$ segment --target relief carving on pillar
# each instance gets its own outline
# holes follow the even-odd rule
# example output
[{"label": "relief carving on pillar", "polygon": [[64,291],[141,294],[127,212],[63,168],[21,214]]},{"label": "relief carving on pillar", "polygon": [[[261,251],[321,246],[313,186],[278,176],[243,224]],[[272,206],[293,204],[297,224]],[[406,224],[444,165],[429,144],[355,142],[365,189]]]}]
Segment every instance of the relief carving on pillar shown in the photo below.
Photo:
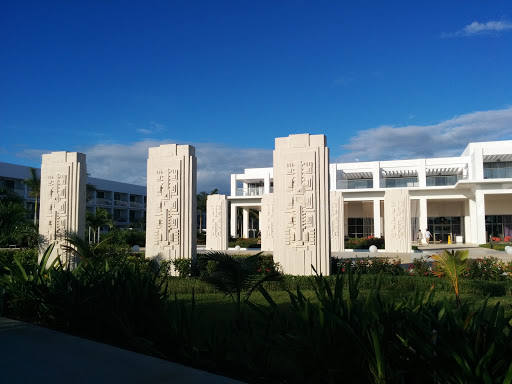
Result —
[{"label": "relief carving on pillar", "polygon": [[67,219],[67,204],[68,206],[67,192],[68,184],[67,175],[60,173],[47,176],[46,180],[48,188],[47,197],[48,204],[46,212],[47,224],[48,222],[46,237],[50,243],[51,242],[59,240],[69,231]]},{"label": "relief carving on pillar", "polygon": [[155,200],[158,204],[156,211],[157,222],[154,240],[154,245],[161,250],[169,250],[172,257],[179,257],[180,241],[180,230],[179,226],[180,220],[179,214],[180,200],[180,187],[179,170],[170,168],[165,168],[156,170],[156,180],[157,184]]},{"label": "relief carving on pillar", "polygon": [[314,183],[315,177],[314,162],[309,161],[307,162],[298,160],[286,163],[286,206],[285,215],[286,219],[285,244],[291,247],[294,251],[299,250],[306,250],[315,245],[316,241],[315,198],[315,188]]}]

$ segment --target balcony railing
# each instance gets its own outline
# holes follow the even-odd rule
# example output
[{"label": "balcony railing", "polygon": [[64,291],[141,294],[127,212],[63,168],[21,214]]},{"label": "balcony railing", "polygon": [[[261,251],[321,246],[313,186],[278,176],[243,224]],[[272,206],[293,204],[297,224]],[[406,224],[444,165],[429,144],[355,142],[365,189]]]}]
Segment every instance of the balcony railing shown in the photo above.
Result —
[{"label": "balcony railing", "polygon": [[358,180],[337,180],[336,185],[336,189],[366,189],[373,188],[373,179],[360,179]]},{"label": "balcony railing", "polygon": [[459,180],[463,180],[467,178],[461,175],[443,175],[441,176],[427,176],[426,179],[426,184],[428,187],[431,186],[446,186],[455,185]]},{"label": "balcony railing", "polygon": [[114,205],[119,206],[128,206],[128,202],[123,200],[114,200]]},{"label": "balcony railing", "polygon": [[112,200],[103,198],[97,198],[96,200],[96,204],[101,205],[112,205]]},{"label": "balcony railing", "polygon": [[130,207],[141,208],[145,207],[144,206],[144,204],[139,202],[132,202],[134,201],[130,202]]},{"label": "balcony railing", "polygon": [[512,167],[505,167],[503,168],[484,168],[484,179],[491,179],[508,178],[512,178]]},{"label": "balcony railing", "polygon": [[237,188],[236,191],[236,196],[259,196],[263,195],[264,189],[263,187],[252,187],[248,188]]},{"label": "balcony railing", "polygon": [[416,177],[404,177],[400,178],[390,178],[382,179],[381,182],[381,187],[384,188],[399,188],[414,187],[418,187],[419,185],[418,178]]}]

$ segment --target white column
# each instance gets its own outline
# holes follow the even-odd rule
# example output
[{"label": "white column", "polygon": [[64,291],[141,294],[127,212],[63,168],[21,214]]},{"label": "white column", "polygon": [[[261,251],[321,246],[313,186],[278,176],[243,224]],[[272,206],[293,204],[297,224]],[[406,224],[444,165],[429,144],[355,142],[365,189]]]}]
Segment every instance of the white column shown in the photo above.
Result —
[{"label": "white column", "polygon": [[381,224],[381,219],[380,221],[381,214],[380,199],[374,199],[373,203],[373,207],[374,227],[374,236],[380,238],[382,233]]},{"label": "white column", "polygon": [[329,190],[331,191],[335,191],[337,188],[337,168],[336,164],[330,164],[329,167],[329,181],[330,185]]},{"label": "white column", "polygon": [[473,243],[477,243],[477,228],[476,222],[477,224],[477,212],[476,201],[474,197],[473,197],[468,200],[469,212],[469,216],[467,221],[466,219],[466,229],[465,227],[466,235],[466,242]]},{"label": "white column", "polygon": [[373,172],[372,170],[373,176],[373,188],[375,189],[380,188],[380,166],[380,162],[376,161],[374,162],[373,163]]},{"label": "white column", "polygon": [[236,179],[237,175],[235,174],[231,174],[231,196],[236,196],[236,191],[237,181]]},{"label": "white column", "polygon": [[147,165],[147,220],[146,243],[146,257],[150,258],[157,256],[166,260],[183,259],[196,259],[197,213],[196,205],[197,191],[196,185],[197,165],[194,147],[187,145],[168,144],[150,148]]},{"label": "white column", "polygon": [[488,239],[486,239],[485,230],[485,196],[483,191],[475,191],[476,213],[476,243],[481,244],[486,243]]},{"label": "white column", "polygon": [[472,228],[471,221],[470,204],[471,200],[467,199],[464,203],[464,227],[465,231],[464,236],[464,241],[467,243],[471,243],[472,241],[471,228]]},{"label": "white column", "polygon": [[263,193],[265,194],[269,194],[270,192],[270,174],[269,172],[265,174],[264,179],[264,189]]},{"label": "white column", "polygon": [[228,209],[227,206],[227,200],[225,195],[220,195],[216,194],[207,196],[207,223],[206,246],[206,250],[218,250],[220,251],[228,249],[227,218]]},{"label": "white column", "polygon": [[419,202],[420,211],[419,214],[419,224],[420,228],[424,234],[427,228],[428,224],[427,200],[427,198],[425,197],[420,197]]},{"label": "white column", "polygon": [[86,155],[81,153],[61,151],[42,155],[42,160],[40,182],[39,234],[41,239],[40,246],[39,260],[49,244],[56,243],[47,265],[50,265],[59,254],[63,263],[68,263],[71,267],[75,266],[76,261],[70,252],[61,246],[67,245],[66,238],[69,233],[75,233],[84,240],[85,234],[86,190]]},{"label": "white column", "polygon": [[235,238],[237,237],[237,207],[233,204],[231,204],[230,226],[230,235]]},{"label": "white column", "polygon": [[244,238],[248,238],[249,236],[249,211],[247,208],[243,208],[243,233],[242,237]]},{"label": "white column", "polygon": [[[421,188],[425,188],[426,186],[426,168],[425,159],[420,159],[417,168],[418,179],[419,187]],[[421,229],[422,228],[426,228],[426,225],[421,224]],[[421,223],[421,219],[420,222]]]}]

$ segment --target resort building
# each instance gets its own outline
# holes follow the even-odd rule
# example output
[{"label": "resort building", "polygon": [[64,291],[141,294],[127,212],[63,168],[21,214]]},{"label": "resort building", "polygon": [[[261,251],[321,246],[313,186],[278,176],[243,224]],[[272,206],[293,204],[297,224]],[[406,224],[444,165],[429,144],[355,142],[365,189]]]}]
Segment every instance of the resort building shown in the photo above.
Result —
[{"label": "resort building", "polygon": [[[131,227],[142,228],[145,226],[146,216],[146,187],[142,186],[108,180],[90,177],[87,178],[88,187],[86,207],[87,211],[94,213],[97,208],[102,208],[108,211],[115,222],[117,228],[127,228]],[[30,177],[30,167],[8,163],[0,162],[0,187],[5,187],[20,195],[25,200],[25,205],[32,213],[32,218],[34,213],[35,198],[30,196],[31,192],[23,182]],[[38,176],[40,176],[40,169],[37,169]]]},{"label": "resort building", "polygon": [[[384,217],[384,193],[391,188],[403,188],[409,191],[411,202],[411,233],[415,242],[417,230],[424,232],[428,228],[436,242],[463,242],[480,244],[488,242],[490,238],[508,240],[512,235],[512,141],[470,143],[459,157],[344,163],[333,163],[329,165],[329,175],[330,191],[342,191],[344,202],[344,229],[345,237],[353,238],[370,236],[383,237],[385,224]],[[273,192],[273,168],[245,169],[244,174],[231,174],[231,192],[228,198],[231,207],[230,236],[256,237],[258,232],[257,220],[250,220],[250,212],[260,212],[262,195]],[[242,211],[242,220],[238,219],[238,211]]]}]

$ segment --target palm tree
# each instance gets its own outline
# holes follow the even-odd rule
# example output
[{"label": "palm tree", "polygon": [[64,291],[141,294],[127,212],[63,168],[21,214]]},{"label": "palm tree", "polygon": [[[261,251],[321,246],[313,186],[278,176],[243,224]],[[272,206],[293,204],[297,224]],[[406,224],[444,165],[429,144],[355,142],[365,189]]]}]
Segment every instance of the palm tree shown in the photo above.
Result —
[{"label": "palm tree", "polygon": [[464,271],[469,252],[468,250],[457,250],[451,252],[445,249],[443,252],[431,256],[434,261],[434,266],[433,275],[440,277],[446,275],[451,281],[455,291],[457,308],[460,309],[461,307],[458,284],[458,276]]},{"label": "palm tree", "polygon": [[41,183],[40,179],[37,174],[37,169],[33,168],[30,168],[30,177],[22,182],[30,188],[29,196],[35,198],[34,221],[34,225],[37,225],[38,209],[38,201],[40,193],[40,187]]},{"label": "palm tree", "polygon": [[208,195],[218,194],[218,190],[219,189],[215,188],[209,194],[205,192],[200,192],[197,196],[197,211],[199,215],[199,232],[203,231],[202,230],[202,219],[203,213],[206,213],[207,209],[207,199]]},{"label": "palm tree", "polygon": [[[247,303],[254,290],[259,288],[265,281],[282,281],[282,274],[277,271],[270,271],[265,274],[258,273],[258,270],[260,262],[261,252],[255,255],[246,257],[234,257],[226,253],[220,252],[210,252],[203,255],[205,260],[211,260],[217,263],[215,271],[205,278],[206,282],[214,286],[222,292],[230,296],[236,308],[236,317],[238,322],[241,322],[242,312],[242,303]],[[243,299],[242,292],[245,292]]]},{"label": "palm tree", "polygon": [[[94,236],[94,242],[99,244],[100,240],[100,231],[102,226],[107,226],[110,228],[114,228],[114,222],[107,210],[101,208],[97,208],[95,214],[88,211],[86,213],[86,224],[88,225]],[[97,238],[95,237],[97,233]]]}]

